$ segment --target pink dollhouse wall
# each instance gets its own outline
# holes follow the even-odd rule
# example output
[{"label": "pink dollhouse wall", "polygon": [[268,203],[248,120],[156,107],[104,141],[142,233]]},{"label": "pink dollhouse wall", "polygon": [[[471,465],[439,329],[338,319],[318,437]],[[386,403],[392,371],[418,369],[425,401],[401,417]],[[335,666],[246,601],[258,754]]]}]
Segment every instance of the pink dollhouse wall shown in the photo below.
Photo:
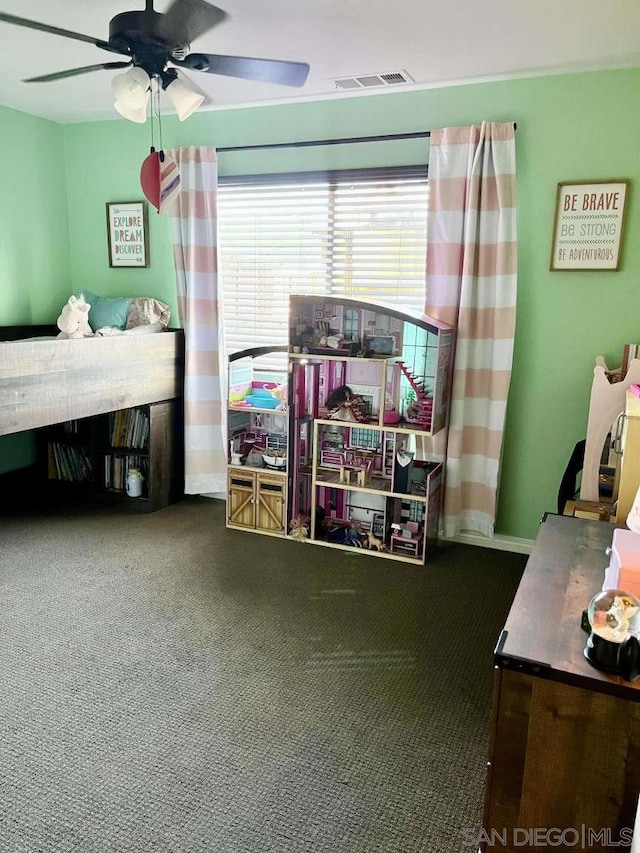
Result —
[{"label": "pink dollhouse wall", "polygon": [[[385,515],[386,500],[384,496],[353,492],[347,492],[341,489],[332,490],[328,487],[319,487],[317,491],[317,505],[323,507],[327,518],[342,522],[350,521],[359,522],[366,526],[372,525],[374,515]],[[332,504],[332,497],[331,492],[333,492],[333,507]]]},{"label": "pink dollhouse wall", "polygon": [[346,383],[345,374],[345,362],[339,361],[327,361],[321,363],[319,367],[319,386],[320,390],[319,399],[320,406],[324,408],[327,399],[332,391]]},{"label": "pink dollhouse wall", "polygon": [[346,366],[346,380],[344,384],[367,385],[379,388],[381,383],[380,367],[379,363],[362,361],[360,362],[348,362]]},{"label": "pink dollhouse wall", "polygon": [[[337,489],[332,490],[326,487],[318,487],[317,496],[317,505],[322,506],[325,511],[326,517],[341,520],[345,520],[345,490]],[[334,494],[333,505],[332,509],[331,490]]]},{"label": "pink dollhouse wall", "polygon": [[[323,362],[319,365],[320,385],[320,403],[323,408],[324,403],[333,390],[343,385],[365,386],[376,390],[380,388],[381,380],[381,368],[379,362],[349,362],[336,360]],[[393,407],[397,408],[400,383],[400,376],[399,369],[392,364],[387,370],[385,390],[389,400],[393,401]]]}]

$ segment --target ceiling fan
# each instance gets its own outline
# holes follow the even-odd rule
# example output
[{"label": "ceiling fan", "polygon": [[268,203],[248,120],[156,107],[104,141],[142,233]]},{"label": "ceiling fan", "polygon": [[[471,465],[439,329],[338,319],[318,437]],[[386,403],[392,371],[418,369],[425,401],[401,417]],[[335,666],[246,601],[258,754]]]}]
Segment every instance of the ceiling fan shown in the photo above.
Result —
[{"label": "ceiling fan", "polygon": [[[197,106],[184,104],[182,111],[174,102],[180,118],[186,118],[205,99],[202,95],[189,89],[179,77],[176,69],[186,69],[221,75],[298,87],[304,86],[310,65],[300,62],[189,52],[191,43],[227,18],[225,11],[203,0],[174,0],[163,14],[155,11],[152,0],[145,0],[145,11],[122,12],[111,19],[109,26],[109,37],[106,41],[62,28],[0,12],[0,21],[89,43],[109,52],[127,57],[127,61],[106,62],[29,78],[23,82],[48,82],[104,69],[129,69],[119,88],[125,111],[115,108],[128,118],[138,121],[146,119],[146,99],[144,103],[144,118],[140,118],[141,95],[140,87],[147,89],[146,80],[158,79],[169,96],[183,94],[185,89],[196,96]],[[135,106],[138,118],[126,114],[128,106]]]}]

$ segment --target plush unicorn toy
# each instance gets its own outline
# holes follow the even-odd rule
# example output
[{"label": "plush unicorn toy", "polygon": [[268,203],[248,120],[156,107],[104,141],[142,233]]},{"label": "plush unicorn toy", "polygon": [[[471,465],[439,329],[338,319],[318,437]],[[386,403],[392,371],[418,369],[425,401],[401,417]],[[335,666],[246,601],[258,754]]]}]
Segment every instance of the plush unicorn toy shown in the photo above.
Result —
[{"label": "plush unicorn toy", "polygon": [[88,317],[90,306],[81,295],[78,299],[72,294],[57,320],[57,326],[61,330],[57,337],[63,339],[74,339],[94,336],[88,321]]}]

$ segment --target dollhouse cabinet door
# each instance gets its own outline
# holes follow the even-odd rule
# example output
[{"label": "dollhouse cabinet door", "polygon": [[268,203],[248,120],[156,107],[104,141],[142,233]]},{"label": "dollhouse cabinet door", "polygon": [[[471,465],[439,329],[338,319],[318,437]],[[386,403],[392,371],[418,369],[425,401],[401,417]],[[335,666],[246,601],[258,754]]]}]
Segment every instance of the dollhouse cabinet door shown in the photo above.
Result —
[{"label": "dollhouse cabinet door", "polygon": [[255,493],[256,483],[255,474],[234,474],[229,474],[228,483],[228,525],[236,527],[254,529],[256,514]]},{"label": "dollhouse cabinet door", "polygon": [[285,493],[285,479],[258,473],[256,485],[256,522],[255,526],[257,530],[285,535],[285,510],[286,506]]}]

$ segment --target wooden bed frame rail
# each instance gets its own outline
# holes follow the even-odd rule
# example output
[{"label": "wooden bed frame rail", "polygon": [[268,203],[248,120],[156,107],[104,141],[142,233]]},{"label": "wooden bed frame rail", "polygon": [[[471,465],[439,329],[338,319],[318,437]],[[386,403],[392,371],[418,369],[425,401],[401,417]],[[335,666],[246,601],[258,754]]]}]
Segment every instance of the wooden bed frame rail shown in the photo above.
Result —
[{"label": "wooden bed frame rail", "polygon": [[181,397],[183,393],[184,361],[184,337],[182,329],[147,335],[134,335],[66,340],[29,340],[31,336],[56,335],[58,330],[52,326],[13,326],[0,328],[0,436],[124,408]]}]

